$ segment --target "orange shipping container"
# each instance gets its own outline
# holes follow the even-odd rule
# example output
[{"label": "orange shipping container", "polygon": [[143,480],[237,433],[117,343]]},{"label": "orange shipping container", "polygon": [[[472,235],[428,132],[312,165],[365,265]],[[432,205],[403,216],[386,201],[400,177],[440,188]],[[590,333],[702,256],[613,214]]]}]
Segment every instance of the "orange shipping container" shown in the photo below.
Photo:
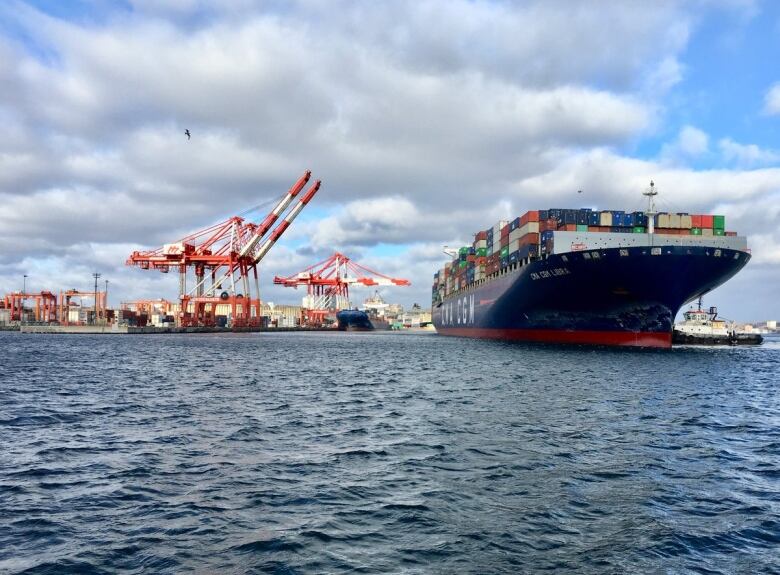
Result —
[{"label": "orange shipping container", "polygon": [[699,228],[703,227],[702,226],[702,216],[700,215],[693,215],[691,216],[692,220],[692,227]]},{"label": "orange shipping container", "polygon": [[702,215],[701,218],[702,218],[700,227],[706,229],[712,229],[713,227],[713,216],[711,215]]}]

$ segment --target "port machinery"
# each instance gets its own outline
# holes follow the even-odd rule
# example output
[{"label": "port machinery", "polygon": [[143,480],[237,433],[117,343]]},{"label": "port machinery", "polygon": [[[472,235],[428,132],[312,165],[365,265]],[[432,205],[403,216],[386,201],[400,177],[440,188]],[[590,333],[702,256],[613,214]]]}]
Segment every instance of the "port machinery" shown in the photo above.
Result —
[{"label": "port machinery", "polygon": [[342,253],[335,252],[332,256],[308,267],[299,273],[286,277],[274,276],[274,284],[295,288],[305,285],[309,299],[309,307],[304,310],[304,322],[311,326],[319,326],[323,324],[325,316],[334,311],[341,301],[345,302],[349,300],[349,285],[372,286],[392,285],[397,286],[408,286],[412,284],[406,279],[393,278],[370,269],[352,260]]},{"label": "port machinery", "polygon": [[[218,304],[230,306],[233,327],[256,326],[260,324],[261,308],[257,266],[288,227],[319,190],[322,181],[315,180],[271,232],[272,227],[302,191],[311,178],[311,171],[306,171],[259,224],[245,221],[241,216],[235,216],[154,250],[132,253],[125,264],[166,273],[172,270],[179,273],[179,289],[180,311],[175,315],[178,326],[214,326],[217,322],[216,313]],[[194,271],[194,286],[188,287],[188,270]],[[254,286],[254,298],[250,289],[250,278]]]},{"label": "port machinery", "polygon": [[74,289],[59,292],[59,296],[49,291],[44,291],[33,293],[19,291],[7,294],[4,298],[2,307],[9,310],[11,322],[22,321],[27,300],[33,300],[35,304],[33,315],[34,321],[40,323],[52,323],[57,322],[62,325],[80,325],[80,320],[70,321],[70,312],[73,298],[79,298],[79,309],[83,307],[82,298],[87,298],[93,300],[93,307],[96,311],[99,319],[105,319],[106,311],[107,295],[106,291],[82,291]]}]

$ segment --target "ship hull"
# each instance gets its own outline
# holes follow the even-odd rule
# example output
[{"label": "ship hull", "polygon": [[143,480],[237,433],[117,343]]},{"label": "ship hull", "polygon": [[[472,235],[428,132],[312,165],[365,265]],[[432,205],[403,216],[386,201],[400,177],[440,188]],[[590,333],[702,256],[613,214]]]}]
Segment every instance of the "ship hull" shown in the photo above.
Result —
[{"label": "ship hull", "polygon": [[336,314],[337,322],[337,329],[340,331],[372,331],[375,329],[369,318],[367,313],[359,310],[341,310]]},{"label": "ship hull", "polygon": [[455,293],[433,306],[433,323],[441,335],[568,344],[587,344],[671,348],[674,317],[683,305],[723,283],[743,268],[751,256],[743,251],[702,246],[658,246],[661,254],[654,255],[649,247],[617,248],[553,254],[523,266],[515,266],[501,275]]}]

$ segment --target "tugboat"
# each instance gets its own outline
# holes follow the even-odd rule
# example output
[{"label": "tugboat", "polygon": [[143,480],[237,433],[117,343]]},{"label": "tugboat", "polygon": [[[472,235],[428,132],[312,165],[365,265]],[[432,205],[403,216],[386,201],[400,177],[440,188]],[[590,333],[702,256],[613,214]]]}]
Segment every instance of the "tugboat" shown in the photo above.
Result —
[{"label": "tugboat", "polygon": [[735,323],[724,318],[718,318],[718,308],[712,305],[707,312],[703,309],[701,297],[699,299],[697,309],[690,309],[683,314],[684,321],[675,325],[672,338],[673,344],[721,345],[760,345],[763,341],[763,337],[759,334],[740,332],[736,331]]}]

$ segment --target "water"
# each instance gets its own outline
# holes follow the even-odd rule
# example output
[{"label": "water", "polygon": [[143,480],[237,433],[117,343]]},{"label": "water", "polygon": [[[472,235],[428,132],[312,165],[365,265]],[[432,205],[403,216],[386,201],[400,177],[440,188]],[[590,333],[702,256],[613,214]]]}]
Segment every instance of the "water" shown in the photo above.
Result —
[{"label": "water", "polygon": [[780,573],[780,401],[777,390],[780,343],[771,341],[760,348],[678,349],[670,352],[548,347],[465,340],[428,335],[295,333],[180,336],[40,336],[0,332],[0,573],[637,573]]}]

